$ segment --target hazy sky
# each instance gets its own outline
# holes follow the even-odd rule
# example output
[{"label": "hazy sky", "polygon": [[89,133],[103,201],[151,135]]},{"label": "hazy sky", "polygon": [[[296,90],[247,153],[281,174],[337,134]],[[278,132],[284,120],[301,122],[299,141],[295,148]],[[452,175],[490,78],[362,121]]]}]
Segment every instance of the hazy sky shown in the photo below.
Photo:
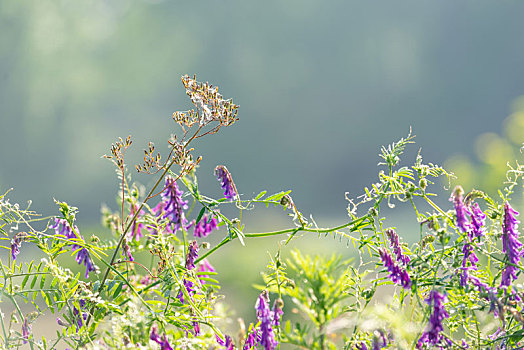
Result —
[{"label": "hazy sky", "polygon": [[307,212],[344,217],[344,191],[356,194],[376,178],[379,147],[406,135],[411,125],[418,139],[411,155],[421,146],[427,160],[442,162],[457,151],[472,154],[474,137],[484,132],[501,132],[501,122],[511,111],[511,101],[524,93],[524,27],[522,2],[462,1],[267,1],[103,1],[0,1],[0,114],[3,122],[0,131],[0,189],[15,187],[12,197],[21,202],[33,198],[36,209],[55,214],[52,197],[80,206],[80,221],[97,222],[101,201],[113,205],[118,183],[110,163],[100,158],[117,138],[132,135],[136,143],[129,157],[130,170],[149,140],[154,141],[159,149],[166,146],[165,139],[176,130],[171,114],[190,107],[179,78],[186,73],[219,86],[220,92],[240,105],[238,124],[197,144],[196,153],[205,156],[200,171],[200,185],[212,194],[221,194],[211,170],[218,164],[225,164],[233,174],[239,190],[247,195],[264,190],[293,189],[295,201]]}]

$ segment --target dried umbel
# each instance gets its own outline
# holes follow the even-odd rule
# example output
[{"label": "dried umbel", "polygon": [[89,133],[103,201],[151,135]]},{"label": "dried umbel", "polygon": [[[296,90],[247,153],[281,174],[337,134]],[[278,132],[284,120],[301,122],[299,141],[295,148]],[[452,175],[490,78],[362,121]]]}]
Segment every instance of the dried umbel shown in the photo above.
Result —
[{"label": "dried umbel", "polygon": [[196,108],[188,111],[178,111],[173,113],[173,119],[182,129],[183,133],[182,137],[172,136],[169,142],[171,149],[169,156],[163,161],[161,155],[155,151],[154,145],[150,142],[148,146],[144,151],[144,163],[136,166],[136,169],[140,172],[153,174],[173,163],[178,165],[182,168],[180,174],[186,174],[193,170],[200,161],[201,157],[194,159],[191,153],[193,149],[188,146],[192,140],[209,134],[214,134],[223,126],[228,126],[237,121],[238,107],[231,99],[224,99],[222,95],[218,92],[218,88],[208,83],[204,83],[196,81],[196,76],[190,77],[184,74],[182,81],[188,95]]},{"label": "dried umbel", "polygon": [[125,141],[121,138],[111,146],[111,155],[104,155],[103,157],[112,161],[118,168],[122,170],[124,166],[124,156],[126,151],[132,144],[131,136],[128,136]]},{"label": "dried umbel", "polygon": [[216,121],[218,124],[213,132],[216,132],[222,126],[228,126],[234,123],[237,119],[238,106],[234,104],[231,99],[224,99],[222,95],[218,92],[218,88],[208,83],[203,83],[196,81],[196,76],[190,77],[184,74],[182,81],[187,93],[196,109],[183,112],[174,112],[173,118],[183,129],[190,128],[197,123],[201,127]]}]

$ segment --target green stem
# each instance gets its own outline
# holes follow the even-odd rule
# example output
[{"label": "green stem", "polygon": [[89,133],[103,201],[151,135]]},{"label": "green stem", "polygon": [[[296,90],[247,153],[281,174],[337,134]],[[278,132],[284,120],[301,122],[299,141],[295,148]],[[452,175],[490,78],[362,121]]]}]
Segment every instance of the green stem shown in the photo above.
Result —
[{"label": "green stem", "polygon": [[[256,238],[263,237],[272,236],[301,231],[307,232],[318,233],[327,233],[335,231],[354,225],[359,224],[369,218],[369,214],[362,217],[344,224],[331,228],[308,228],[306,227],[292,228],[275,231],[260,233],[249,233],[243,234],[247,238]],[[237,236],[233,235],[231,237],[227,236],[219,243],[214,247],[198,258],[195,262],[199,262],[204,259],[229,242],[233,240]]]}]

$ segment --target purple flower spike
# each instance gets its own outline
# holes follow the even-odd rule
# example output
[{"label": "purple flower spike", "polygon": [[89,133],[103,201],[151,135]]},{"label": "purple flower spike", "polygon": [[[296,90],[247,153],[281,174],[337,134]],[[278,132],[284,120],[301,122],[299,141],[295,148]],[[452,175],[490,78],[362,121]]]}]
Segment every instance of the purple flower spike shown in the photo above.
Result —
[{"label": "purple flower spike", "polygon": [[85,276],[86,280],[89,276],[89,273],[96,270],[95,266],[90,258],[89,253],[86,248],[82,248],[77,254],[76,258],[76,262],[81,265],[83,264],[86,268]]},{"label": "purple flower spike", "polygon": [[163,204],[163,209],[164,217],[170,220],[174,225],[174,231],[176,231],[187,224],[187,221],[183,210],[188,208],[187,205],[188,202],[182,199],[183,192],[179,189],[177,184],[174,178],[167,176],[165,182],[165,190],[161,193]]},{"label": "purple flower spike", "polygon": [[478,203],[474,202],[471,208],[472,212],[470,216],[471,220],[471,226],[472,230],[471,231],[474,237],[480,237],[484,235],[485,229],[484,230],[486,216],[482,211],[479,206]]},{"label": "purple flower spike", "polygon": [[[462,273],[460,279],[460,284],[462,287],[466,287],[467,282],[469,274],[468,275],[468,270],[477,270],[476,264],[479,260],[473,250],[473,246],[467,242],[464,246],[462,251],[464,255],[461,269]],[[470,262],[471,266],[468,266],[468,261]]]},{"label": "purple flower spike", "polygon": [[195,264],[194,263],[195,261],[198,257],[198,245],[197,241],[192,241],[194,242],[191,242],[188,248],[188,250],[186,258],[186,266],[185,264],[186,269],[190,270],[195,268]]},{"label": "purple flower spike", "polygon": [[193,331],[195,336],[198,336],[200,334],[200,330],[199,323],[196,321],[194,321],[193,324]]},{"label": "purple flower spike", "polygon": [[158,342],[159,339],[160,341],[160,335],[158,333],[158,329],[157,325],[154,324],[151,328],[150,335],[150,339],[156,342]]},{"label": "purple flower spike", "polygon": [[173,350],[173,349],[169,343],[166,335],[165,332],[161,338],[158,332],[158,327],[154,324],[151,329],[150,335],[150,339],[157,343],[161,346],[161,350]]},{"label": "purple flower spike", "polygon": [[[518,239],[518,227],[519,221],[514,217],[520,214],[512,208],[507,201],[504,205],[504,213],[502,229],[503,229],[503,252],[506,253],[507,261],[512,264],[518,265],[523,253],[521,249],[523,244]],[[507,265],[502,273],[501,283],[500,286],[509,286],[513,280],[517,278],[518,267],[511,265]]]},{"label": "purple flower spike", "polygon": [[27,235],[25,232],[20,232],[15,235],[11,241],[11,256],[13,260],[16,260],[17,255],[20,253],[20,249],[22,241],[24,240]]},{"label": "purple flower spike", "polygon": [[224,350],[232,350],[234,349],[234,345],[233,341],[231,337],[227,335],[225,336],[225,340],[223,340],[217,335],[216,334],[216,339],[218,344],[222,346],[224,346]]},{"label": "purple flower spike", "polygon": [[428,299],[426,299],[426,303],[432,307],[432,313],[429,319],[429,323],[417,343],[417,349],[422,349],[423,344],[438,345],[450,345],[450,341],[441,334],[443,330],[442,321],[450,316],[445,309],[443,304],[447,302],[447,297],[435,290],[432,290],[429,295]]},{"label": "purple flower spike", "polygon": [[227,199],[234,200],[238,199],[238,193],[235,185],[233,181],[230,173],[226,167],[222,165],[218,165],[215,169],[215,174],[221,183],[221,187],[225,190],[224,195]]},{"label": "purple flower spike", "polygon": [[281,299],[277,299],[274,301],[272,313],[273,315],[273,323],[271,323],[275,326],[279,326],[281,317],[283,315],[283,311],[282,309],[283,305],[284,305],[282,300]]},{"label": "purple flower spike", "polygon": [[[194,283],[186,279],[184,279],[183,284],[184,285],[183,288],[185,288],[190,298],[196,293],[194,287]],[[177,296],[177,297],[181,303],[184,303],[184,294],[182,290],[180,290]]]},{"label": "purple flower spike", "polygon": [[357,345],[357,349],[360,350],[368,350],[368,349],[367,345],[363,342],[359,342],[361,343]]},{"label": "purple flower spike", "polygon": [[468,232],[470,228],[470,224],[465,214],[469,214],[469,209],[464,205],[463,201],[463,197],[464,191],[461,186],[456,186],[450,199],[450,201],[453,201],[456,214],[456,222],[457,226],[462,233]]},{"label": "purple flower spike", "polygon": [[382,261],[383,261],[384,265],[388,270],[390,279],[396,284],[400,285],[405,289],[411,288],[412,283],[410,278],[406,270],[398,266],[393,260],[390,254],[384,249],[379,249],[379,253]]},{"label": "purple flower spike", "polygon": [[28,317],[24,317],[24,322],[22,326],[22,331],[23,343],[26,344],[27,344],[30,336],[31,329],[31,325],[29,322]]},{"label": "purple flower spike", "polygon": [[194,237],[205,237],[210,234],[210,232],[218,228],[218,220],[214,217],[213,216],[210,220],[205,214],[198,223],[196,223],[194,230]]},{"label": "purple flower spike", "polygon": [[86,321],[88,317],[88,313],[84,311],[81,311],[85,308],[86,302],[82,298],[79,302],[80,310],[75,307],[73,307],[73,318],[75,321],[77,328],[77,333],[80,328],[84,325],[84,321]]},{"label": "purple flower spike", "polygon": [[258,299],[256,306],[257,313],[257,317],[260,322],[260,328],[261,338],[260,345],[264,346],[264,350],[272,350],[276,348],[278,344],[275,338],[275,334],[273,328],[273,314],[269,308],[269,297],[267,289],[261,293]]},{"label": "purple flower spike", "polygon": [[398,262],[400,262],[404,265],[406,265],[409,263],[410,259],[408,256],[404,255],[401,248],[398,234],[392,229],[388,229],[387,231],[386,229],[386,234],[389,238],[390,244],[396,256]]},{"label": "purple flower spike", "polygon": [[[216,271],[213,266],[209,263],[207,259],[205,259],[201,261],[196,271],[199,272],[216,272]],[[200,280],[201,283],[205,283],[206,282],[201,279],[203,278],[207,278],[210,276],[206,274],[198,274],[198,276]]]},{"label": "purple flower spike", "polygon": [[379,350],[387,347],[389,340],[387,334],[387,333],[382,330],[378,330],[373,333],[375,333],[373,337],[372,344],[372,350]]},{"label": "purple flower spike", "polygon": [[475,269],[476,271],[477,267],[476,264],[479,260],[475,253],[474,254],[473,247],[469,244],[465,244],[463,248],[464,257],[462,267],[466,267],[467,263],[467,261],[470,261],[471,265],[471,269]]},{"label": "purple flower spike", "polygon": [[247,336],[244,345],[243,350],[249,350],[256,349],[256,347],[260,341],[261,340],[261,336],[256,328],[253,328],[249,334]]},{"label": "purple flower spike", "polygon": [[[84,240],[77,234],[78,230],[78,226],[71,227],[69,223],[66,219],[60,219],[56,218],[54,224],[49,227],[55,230],[55,235],[60,235],[64,236],[68,239]],[[86,268],[85,278],[89,278],[89,273],[97,270],[91,259],[88,250],[75,242],[70,244],[72,251],[78,251],[76,258],[77,264],[83,264]]]}]

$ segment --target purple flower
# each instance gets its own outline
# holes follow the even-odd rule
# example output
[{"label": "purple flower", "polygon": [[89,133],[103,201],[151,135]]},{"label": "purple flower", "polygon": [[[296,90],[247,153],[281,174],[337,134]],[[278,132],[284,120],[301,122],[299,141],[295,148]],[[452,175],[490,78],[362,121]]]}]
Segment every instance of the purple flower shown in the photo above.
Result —
[{"label": "purple flower", "polygon": [[401,262],[403,265],[407,265],[409,263],[410,259],[409,257],[403,254],[400,244],[398,234],[392,229],[388,229],[387,231],[386,229],[386,234],[389,238],[390,244],[396,256],[398,262]]},{"label": "purple flower", "polygon": [[73,318],[75,321],[77,328],[77,332],[84,325],[84,321],[86,321],[88,317],[88,313],[81,310],[85,309],[85,307],[86,303],[84,299],[80,299],[79,302],[80,310],[75,307],[73,307]]},{"label": "purple flower", "polygon": [[[183,284],[183,288],[185,288],[190,298],[196,293],[194,287],[195,287],[194,283],[189,280],[185,279],[184,278]],[[184,303],[184,294],[182,288],[177,295],[177,297],[181,303]]]},{"label": "purple flower", "polygon": [[261,336],[260,345],[264,346],[264,350],[271,350],[276,348],[278,344],[275,338],[275,334],[273,329],[274,321],[274,316],[269,307],[269,297],[267,289],[261,293],[259,297],[255,308],[257,311],[257,317],[260,322],[260,330]]},{"label": "purple flower", "polygon": [[167,176],[165,180],[165,190],[161,193],[163,205],[163,217],[169,219],[174,225],[174,231],[176,231],[188,223],[187,222],[183,209],[187,209],[187,202],[182,199],[183,192],[179,189],[177,184],[174,178]]},{"label": "purple flower", "polygon": [[259,343],[261,339],[261,335],[260,334],[256,328],[252,327],[252,329],[247,336],[244,345],[243,350],[250,350],[254,348],[256,349],[257,344]]},{"label": "purple flower", "polygon": [[161,346],[161,350],[173,350],[173,349],[169,343],[165,332],[161,338],[158,332],[158,327],[155,325],[151,326],[150,339],[154,341],[160,345]]},{"label": "purple flower", "polygon": [[[128,234],[128,235],[130,239],[134,237],[136,241],[139,241],[142,236],[143,238],[142,229],[146,226],[142,223],[138,222],[139,218],[145,214],[143,210],[141,210],[139,214],[137,216],[131,227],[131,231]],[[135,214],[139,208],[139,204],[131,204],[130,213],[130,218],[133,218]]]},{"label": "purple flower", "polygon": [[[78,230],[78,226],[71,227],[69,223],[66,219],[60,219],[56,218],[54,224],[49,227],[55,230],[55,235],[60,235],[64,236],[68,239],[75,240],[79,240],[83,241],[83,239],[77,234]],[[85,278],[88,278],[91,271],[96,271],[95,265],[93,263],[90,257],[88,250],[75,242],[70,244],[72,251],[78,251],[76,258],[76,262],[79,264],[83,264],[86,268]]]},{"label": "purple flower", "polygon": [[469,275],[468,278],[472,283],[475,286],[481,291],[484,290],[488,290],[489,288],[489,287],[486,283],[482,282],[479,278],[475,276]]},{"label": "purple flower", "polygon": [[275,326],[279,326],[280,324],[280,319],[283,314],[282,306],[284,305],[282,299],[276,299],[274,302],[272,311],[273,317],[273,323],[271,323]]},{"label": "purple flower", "polygon": [[[462,271],[460,282],[460,286],[464,287],[466,286],[468,274],[468,270],[472,270],[470,269],[476,270],[477,268],[476,264],[479,260],[475,253],[474,253],[472,245],[468,243],[466,243],[463,248],[463,251],[462,249],[464,255],[461,269]],[[468,261],[470,262],[471,266],[467,266]]]},{"label": "purple flower", "polygon": [[203,259],[200,263],[196,271],[201,273],[197,274],[199,278],[201,283],[205,283],[206,282],[201,279],[203,278],[209,278],[209,275],[205,274],[202,274],[202,272],[214,272],[216,271],[213,266],[209,263],[207,259]]},{"label": "purple flower", "polygon": [[186,263],[185,265],[186,269],[190,270],[195,268],[195,264],[194,263],[195,261],[198,257],[198,245],[197,241],[194,241],[189,244],[188,251],[186,257]]},{"label": "purple flower", "polygon": [[500,286],[509,286],[514,279],[515,281],[518,269],[515,265],[518,265],[522,255],[522,244],[518,239],[518,225],[519,221],[516,220],[515,216],[520,214],[512,208],[507,201],[504,205],[504,214],[502,227],[503,231],[503,252],[506,253],[507,261],[514,265],[507,265],[503,271]]},{"label": "purple flower", "polygon": [[205,237],[210,234],[211,230],[217,229],[218,221],[214,216],[210,220],[205,214],[198,223],[196,223],[194,230],[194,237]]},{"label": "purple flower", "polygon": [[65,327],[67,327],[70,325],[68,324],[63,321],[58,317],[56,319],[58,325]]},{"label": "purple flower", "polygon": [[224,195],[227,199],[236,200],[238,196],[238,193],[235,185],[233,181],[230,173],[226,167],[222,165],[218,165],[215,169],[215,174],[221,183],[221,187],[225,190]]},{"label": "purple flower", "polygon": [[234,348],[234,346],[233,341],[231,337],[227,335],[225,336],[225,340],[223,340],[217,335],[216,334],[216,339],[218,344],[222,346],[224,346],[225,350],[233,350]]},{"label": "purple flower", "polygon": [[[383,348],[386,348],[389,342],[389,338],[387,333],[380,329],[374,332],[374,334],[372,344],[372,350],[379,350]],[[378,332],[378,337],[377,335]]]},{"label": "purple flower", "polygon": [[470,224],[465,214],[469,214],[469,209],[464,205],[463,201],[463,197],[464,191],[461,186],[456,186],[450,199],[450,201],[453,201],[456,214],[456,224],[460,231],[464,233],[469,231]]},{"label": "purple flower", "polygon": [[360,350],[368,350],[368,349],[367,345],[363,342],[359,342],[361,343],[357,345],[357,349]]},{"label": "purple flower", "polygon": [[142,277],[139,282],[140,282],[140,284],[148,286],[146,285],[148,285],[152,282],[151,277],[150,275],[146,275]]},{"label": "purple flower", "polygon": [[26,238],[27,234],[24,232],[20,232],[15,235],[11,241],[11,255],[13,260],[16,260],[17,255],[20,253],[20,249],[22,241]]},{"label": "purple flower", "polygon": [[474,202],[471,208],[471,212],[470,216],[471,220],[471,232],[474,237],[481,237],[484,233],[485,229],[484,230],[486,216],[482,211],[479,206],[478,203]]},{"label": "purple flower", "polygon": [[81,265],[83,264],[86,268],[85,278],[89,278],[89,273],[96,270],[95,266],[90,258],[88,250],[84,248],[81,248],[78,252],[76,258],[76,262]]},{"label": "purple flower", "polygon": [[493,334],[492,334],[488,336],[490,340],[494,340],[498,338],[499,336],[503,336],[505,335],[505,331],[499,327],[498,328]]},{"label": "purple flower", "polygon": [[193,321],[193,331],[195,336],[197,336],[201,333],[200,332],[199,322],[195,321]]},{"label": "purple flower", "polygon": [[429,319],[429,322],[425,330],[417,342],[417,349],[421,349],[424,344],[436,345],[441,344],[444,342],[449,345],[450,341],[441,334],[443,330],[442,321],[450,316],[445,309],[443,304],[447,302],[447,297],[435,290],[432,290],[425,302],[432,307],[432,312]]},{"label": "purple flower", "polygon": [[401,285],[405,289],[411,288],[412,283],[410,278],[406,270],[398,266],[393,260],[389,253],[384,249],[379,249],[379,253],[382,261],[383,261],[384,265],[388,270],[390,279],[395,283]]},{"label": "purple flower", "polygon": [[24,344],[28,343],[28,342],[30,335],[31,329],[31,325],[29,322],[28,317],[24,317],[24,322],[22,326],[22,332],[23,342]]},{"label": "purple flower", "polygon": [[493,312],[494,317],[499,317],[499,315],[504,315],[504,311],[505,307],[502,302],[498,299],[496,289],[494,288],[489,288],[488,290],[487,288],[488,299],[490,303],[490,307],[489,312]]}]

